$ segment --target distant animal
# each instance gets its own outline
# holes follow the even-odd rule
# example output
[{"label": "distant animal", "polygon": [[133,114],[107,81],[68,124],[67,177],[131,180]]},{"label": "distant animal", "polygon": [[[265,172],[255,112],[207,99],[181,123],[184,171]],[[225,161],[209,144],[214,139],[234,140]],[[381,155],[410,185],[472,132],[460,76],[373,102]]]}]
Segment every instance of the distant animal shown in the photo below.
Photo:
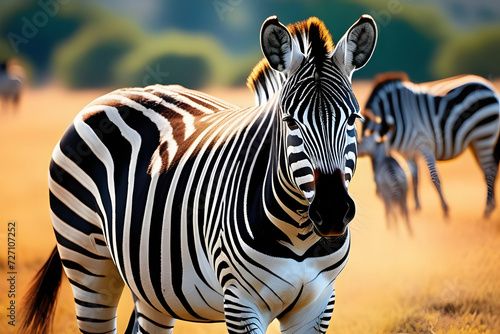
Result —
[{"label": "distant animal", "polygon": [[436,166],[436,161],[450,160],[461,154],[469,146],[484,174],[487,187],[486,207],[484,213],[485,217],[489,216],[495,207],[494,185],[500,161],[499,121],[500,115],[500,103],[499,98],[491,83],[480,77],[471,75],[459,76],[432,82],[417,84],[411,82],[405,73],[387,73],[376,77],[375,86],[362,113],[366,119],[363,128],[363,136],[369,136],[376,132],[379,137],[386,136],[390,147],[405,157],[412,175],[416,208],[421,209],[418,193],[418,171],[415,159],[421,155],[425,160],[435,187],[438,191],[445,216],[448,216],[448,206],[444,198]]},{"label": "distant animal", "polygon": [[362,16],[335,46],[323,22],[316,18],[284,27],[275,15],[264,22],[260,34],[264,58],[251,73],[248,83],[256,95],[257,107],[239,108],[205,94],[178,86],[155,86],[121,89],[100,97],[82,110],[55,147],[49,169],[50,209],[57,245],[27,296],[25,331],[29,333],[46,330],[53,313],[47,305],[53,305],[63,266],[73,290],[79,329],[84,333],[116,333],[116,313],[123,286],[128,285],[134,296],[135,310],[130,323],[132,333],[171,333],[176,319],[198,322],[225,322],[230,333],[264,333],[273,319],[279,319],[283,333],[326,333],[335,303],[334,282],[347,262],[350,248],[349,223],[355,216],[355,204],[347,190],[355,169],[357,157],[356,119],[362,116],[351,86],[351,75],[367,63],[375,47],[377,32],[375,23],[370,16]]},{"label": "distant animal", "polygon": [[358,154],[361,156],[368,154],[371,160],[377,195],[383,200],[385,207],[386,221],[389,228],[396,224],[398,219],[396,209],[399,208],[400,213],[406,224],[409,234],[412,235],[412,229],[410,221],[407,203],[408,182],[406,174],[404,170],[397,161],[390,154],[387,144],[387,142],[375,136],[367,136],[358,146]]},{"label": "distant animal", "polygon": [[2,109],[7,110],[10,102],[15,110],[17,109],[21,93],[22,87],[22,81],[20,77],[17,77],[9,73],[8,69],[7,62],[0,62],[0,98],[2,101]]}]

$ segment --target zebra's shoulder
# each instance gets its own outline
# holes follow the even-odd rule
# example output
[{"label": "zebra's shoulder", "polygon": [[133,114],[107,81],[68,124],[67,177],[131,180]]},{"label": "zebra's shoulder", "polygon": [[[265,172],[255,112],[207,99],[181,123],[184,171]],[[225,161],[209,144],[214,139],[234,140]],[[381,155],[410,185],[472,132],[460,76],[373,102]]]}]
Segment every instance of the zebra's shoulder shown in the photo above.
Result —
[{"label": "zebra's shoulder", "polygon": [[104,112],[110,108],[127,109],[133,112],[140,112],[146,114],[156,113],[166,118],[184,117],[186,113],[192,116],[202,116],[222,111],[237,109],[237,107],[229,103],[199,91],[188,89],[178,85],[153,85],[144,87],[121,88],[99,97],[86,106],[79,115],[84,120],[97,113]]}]

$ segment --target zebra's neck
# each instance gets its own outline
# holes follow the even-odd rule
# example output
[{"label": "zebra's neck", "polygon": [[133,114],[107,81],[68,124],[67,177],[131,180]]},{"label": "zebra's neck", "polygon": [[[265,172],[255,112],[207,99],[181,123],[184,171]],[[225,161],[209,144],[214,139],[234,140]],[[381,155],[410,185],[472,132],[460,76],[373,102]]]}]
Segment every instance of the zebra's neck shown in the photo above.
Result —
[{"label": "zebra's neck", "polygon": [[253,236],[256,240],[260,231],[269,231],[271,227],[262,228],[261,223],[271,224],[280,231],[276,236],[279,243],[301,257],[320,238],[313,232],[312,224],[307,215],[308,203],[300,190],[296,187],[286,161],[285,134],[283,130],[283,122],[277,108],[278,98],[277,94],[262,107],[272,111],[272,123],[265,141],[272,143],[260,154],[267,155],[267,164],[265,170],[261,196],[263,200],[261,209],[266,219],[254,221]]}]

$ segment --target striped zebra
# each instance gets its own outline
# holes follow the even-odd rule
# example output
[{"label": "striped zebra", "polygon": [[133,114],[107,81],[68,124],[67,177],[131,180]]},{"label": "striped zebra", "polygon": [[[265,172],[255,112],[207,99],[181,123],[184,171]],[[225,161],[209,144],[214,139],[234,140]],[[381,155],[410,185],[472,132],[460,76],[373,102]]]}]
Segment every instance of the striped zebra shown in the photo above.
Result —
[{"label": "striped zebra", "polygon": [[358,151],[360,156],[368,154],[370,155],[376,188],[377,195],[384,201],[387,225],[389,229],[392,225],[396,225],[398,219],[395,211],[395,207],[399,207],[400,212],[406,224],[409,234],[412,235],[412,231],[407,204],[408,180],[405,172],[396,159],[391,156],[387,142],[383,140],[376,141],[376,136],[367,136],[358,146]]},{"label": "striped zebra", "polygon": [[374,134],[378,138],[387,136],[391,148],[402,154],[406,159],[412,175],[416,208],[421,209],[418,194],[418,171],[416,160],[418,156],[424,157],[434,185],[439,194],[444,212],[447,217],[448,207],[441,189],[441,184],[436,167],[436,161],[443,161],[453,159],[470,147],[484,174],[487,187],[487,195],[485,217],[489,217],[495,207],[494,186],[500,160],[499,122],[500,106],[499,98],[489,81],[477,76],[467,75],[454,77],[438,81],[418,84],[410,82],[405,73],[387,73],[379,76],[362,114],[369,119],[363,124],[363,139]]},{"label": "striped zebra", "polygon": [[78,325],[82,333],[116,333],[116,309],[123,286],[127,285],[133,293],[135,306],[129,329],[134,333],[171,333],[176,319],[197,322],[226,322],[229,333],[264,333],[273,319],[278,318],[284,333],[326,332],[335,302],[334,281],[347,262],[350,246],[349,223],[355,215],[355,205],[346,190],[357,163],[355,119],[361,116],[351,85],[352,72],[364,66],[371,56],[376,42],[376,26],[371,16],[362,16],[347,32],[335,48],[323,23],[316,18],[284,27],[274,15],[264,22],[261,32],[261,47],[266,60],[257,65],[250,77],[251,87],[256,89],[256,95],[265,94],[268,101],[257,106],[242,109],[201,93],[178,86],[153,86],[118,90],[99,98],[83,109],[63,136],[53,152],[49,175],[51,215],[58,245],[38,276],[37,283],[29,292],[25,327],[31,333],[42,332],[50,326],[51,310],[60,280],[61,263],[73,289]]}]

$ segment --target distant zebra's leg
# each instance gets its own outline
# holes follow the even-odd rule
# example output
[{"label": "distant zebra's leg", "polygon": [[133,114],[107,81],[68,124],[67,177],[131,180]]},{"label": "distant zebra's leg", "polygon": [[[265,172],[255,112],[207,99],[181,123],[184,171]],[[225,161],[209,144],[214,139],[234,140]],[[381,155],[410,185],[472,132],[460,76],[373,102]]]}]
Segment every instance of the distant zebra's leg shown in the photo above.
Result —
[{"label": "distant zebra's leg", "polygon": [[490,169],[484,170],[485,177],[487,185],[487,198],[485,212],[484,214],[486,218],[489,218],[491,212],[495,209],[496,205],[494,189],[495,182],[498,171],[498,165],[494,166],[493,165]]},{"label": "distant zebra's leg", "polygon": [[439,194],[441,202],[445,217],[448,217],[448,206],[444,198],[442,191],[440,179],[437,171],[436,162],[434,155],[428,147],[421,148],[421,152],[424,157],[426,161],[429,172],[433,183]]},{"label": "distant zebra's leg", "polygon": [[494,188],[495,182],[499,167],[497,162],[494,156],[493,150],[485,150],[483,145],[479,141],[472,143],[472,149],[475,158],[482,170],[483,171],[487,187],[487,195],[486,206],[484,215],[487,219],[491,213],[495,208],[495,199]]},{"label": "distant zebra's leg", "polygon": [[143,334],[148,333],[163,333],[168,334],[172,333],[175,323],[175,319],[171,318],[164,314],[159,312],[148,305],[141,301],[136,299],[135,303],[136,307],[136,321],[133,333],[139,333]]},{"label": "distant zebra's leg", "polygon": [[19,103],[20,95],[21,94],[17,93],[13,96],[12,103],[13,101],[13,111],[16,112],[17,112],[17,111],[19,107]]},{"label": "distant zebra's leg", "polygon": [[394,218],[392,204],[390,199],[385,199],[384,197],[384,202],[386,219],[387,229],[391,229],[392,227],[393,226],[397,226],[394,224],[398,223],[392,218]]},{"label": "distant zebra's leg", "polygon": [[410,221],[407,203],[407,199],[406,192],[400,199],[400,206],[401,214],[406,224],[408,232],[410,236],[413,236],[413,233]]},{"label": "distant zebra's leg", "polygon": [[415,161],[416,160],[411,159],[407,161],[407,163],[409,168],[412,176],[413,188],[415,204],[415,210],[420,210],[421,208],[418,192],[418,167]]},{"label": "distant zebra's leg", "polygon": [[2,96],[0,96],[0,100],[1,102],[0,106],[1,106],[0,110],[4,112],[6,112],[8,107],[8,99],[6,97]]}]

